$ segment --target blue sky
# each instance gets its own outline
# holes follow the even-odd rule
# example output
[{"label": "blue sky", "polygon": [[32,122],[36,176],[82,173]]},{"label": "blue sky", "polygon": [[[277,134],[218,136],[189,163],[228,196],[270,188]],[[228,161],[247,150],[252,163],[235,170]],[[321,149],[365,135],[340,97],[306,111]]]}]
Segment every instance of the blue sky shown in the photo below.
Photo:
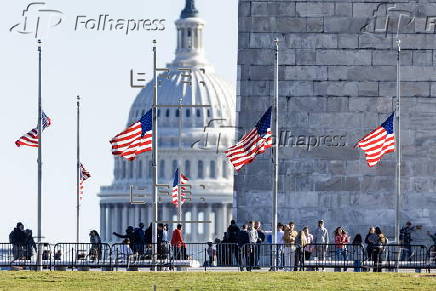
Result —
[{"label": "blue sky", "polygon": [[[158,60],[162,66],[173,60],[176,41],[174,22],[179,16],[185,0],[133,0],[127,1],[101,0],[53,1],[46,1],[46,8],[63,11],[61,24],[51,29],[43,39],[43,109],[53,120],[53,125],[44,132],[43,163],[43,233],[48,241],[75,241],[75,96],[80,94],[82,99],[82,161],[93,176],[85,185],[85,198],[82,204],[81,238],[86,241],[89,230],[99,228],[99,210],[97,194],[101,185],[109,185],[112,181],[113,161],[108,140],[125,127],[129,109],[138,91],[129,87],[129,69],[144,72],[149,78],[152,74],[152,40],[157,38],[159,45]],[[12,26],[22,21],[21,12],[31,1],[9,0],[3,2],[0,20],[0,35],[2,46],[0,57],[1,100],[0,121],[3,139],[0,143],[2,187],[0,209],[0,241],[6,242],[10,231],[19,220],[36,233],[37,150],[28,147],[16,148],[14,141],[36,125],[37,109],[37,51],[36,40],[31,36],[8,31]],[[205,45],[207,58],[215,67],[217,73],[232,84],[236,83],[237,33],[237,0],[196,0],[200,15],[207,23],[205,29]],[[120,31],[74,31],[76,17],[80,15],[95,19],[101,14],[109,14],[111,18],[138,19],[144,18],[165,19],[165,31],[135,31],[127,35]]]}]

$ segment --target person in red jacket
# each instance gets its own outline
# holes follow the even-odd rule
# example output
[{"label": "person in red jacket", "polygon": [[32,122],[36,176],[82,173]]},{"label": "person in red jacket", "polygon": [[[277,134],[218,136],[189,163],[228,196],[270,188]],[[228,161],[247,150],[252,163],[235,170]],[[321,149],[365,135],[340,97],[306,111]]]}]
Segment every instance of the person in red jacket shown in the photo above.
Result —
[{"label": "person in red jacket", "polygon": [[173,232],[171,242],[174,251],[174,255],[175,259],[186,259],[186,245],[184,241],[183,242],[182,229],[182,225],[178,224],[176,229]]},{"label": "person in red jacket", "polygon": [[[345,262],[347,259],[347,248],[346,246],[349,242],[349,238],[346,231],[341,227],[338,227],[335,232],[336,255],[336,260],[339,262]],[[339,271],[342,269],[340,268],[335,268],[335,271]],[[344,267],[344,271],[348,270]]]}]

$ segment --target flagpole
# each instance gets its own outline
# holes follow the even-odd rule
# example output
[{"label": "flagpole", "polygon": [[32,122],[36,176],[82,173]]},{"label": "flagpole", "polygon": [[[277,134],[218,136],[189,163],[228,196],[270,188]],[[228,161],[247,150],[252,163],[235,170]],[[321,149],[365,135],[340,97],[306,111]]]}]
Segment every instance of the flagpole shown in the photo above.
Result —
[{"label": "flagpole", "polygon": [[153,225],[152,229],[153,255],[152,257],[154,262],[157,249],[156,247],[157,241],[157,232],[158,210],[158,199],[157,194],[156,187],[158,180],[157,172],[158,164],[157,166],[158,158],[158,145],[157,138],[158,140],[157,115],[157,100],[158,90],[157,67],[157,53],[156,40],[153,40],[153,79],[154,81],[152,107],[152,149],[153,171],[153,189],[152,193],[153,195],[152,199],[153,209]]},{"label": "flagpole", "polygon": [[397,53],[397,95],[397,108],[396,112],[397,126],[397,166],[396,177],[397,182],[396,209],[395,232],[395,239],[397,243],[399,243],[400,229],[400,210],[401,188],[401,145],[400,140],[401,142],[400,113],[400,101],[401,97],[400,90],[400,60],[401,42],[397,35],[396,43],[398,48]]},{"label": "flagpole", "polygon": [[41,218],[42,194],[42,119],[41,121],[42,113],[42,92],[41,85],[42,87],[41,75],[42,53],[41,44],[41,40],[38,40],[38,162],[37,160],[38,168],[38,185],[37,212],[38,220],[37,225],[38,223],[37,232],[37,242],[41,242],[42,236]]},{"label": "flagpole", "polygon": [[[279,137],[278,114],[278,79],[279,59],[278,61],[279,53],[279,41],[277,38],[274,40],[275,46],[275,72],[274,77],[275,85],[274,94],[275,92],[274,101],[274,124],[275,144],[273,148],[274,163],[273,164],[274,169],[273,172],[274,174],[272,194],[272,214],[273,212],[272,221],[272,232],[273,236],[272,241],[273,244],[277,244],[277,225],[278,215],[277,210],[278,180],[278,162],[279,154],[278,156],[279,144]],[[273,268],[275,271],[277,257],[275,254],[276,248],[273,247]]]},{"label": "flagpole", "polygon": [[77,99],[77,151],[77,155],[76,176],[76,243],[80,242],[79,230],[80,232],[80,97],[78,94]]},{"label": "flagpole", "polygon": [[177,197],[178,195],[177,200],[178,204],[177,205],[177,220],[180,221],[182,220],[182,212],[181,207],[182,209],[181,192],[181,176],[180,169],[178,169],[178,183],[177,188],[178,190]]}]

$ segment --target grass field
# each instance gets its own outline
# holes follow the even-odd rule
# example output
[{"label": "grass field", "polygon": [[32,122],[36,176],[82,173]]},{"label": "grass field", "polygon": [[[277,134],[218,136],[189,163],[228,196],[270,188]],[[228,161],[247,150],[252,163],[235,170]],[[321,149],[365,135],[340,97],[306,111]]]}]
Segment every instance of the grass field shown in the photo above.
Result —
[{"label": "grass field", "polygon": [[209,272],[205,273],[201,272],[30,272],[26,271],[16,272],[1,271],[0,276],[0,290],[143,290],[153,290],[153,285],[157,286],[156,290],[244,290],[368,290],[436,290],[436,275],[396,273],[347,273],[291,272],[287,273],[281,272],[274,273],[268,272]]}]

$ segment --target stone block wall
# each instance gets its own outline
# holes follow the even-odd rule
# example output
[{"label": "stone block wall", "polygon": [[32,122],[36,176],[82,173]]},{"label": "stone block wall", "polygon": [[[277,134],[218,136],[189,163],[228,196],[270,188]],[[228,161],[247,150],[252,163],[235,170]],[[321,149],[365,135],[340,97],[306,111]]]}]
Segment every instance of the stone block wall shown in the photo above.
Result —
[{"label": "stone block wall", "polygon": [[[238,125],[246,130],[252,128],[261,115],[272,104],[274,59],[273,38],[280,39],[279,78],[280,170],[279,185],[279,222],[295,221],[299,227],[306,225],[314,227],[318,219],[324,219],[331,230],[341,225],[354,234],[358,232],[365,233],[370,225],[380,225],[387,234],[393,236],[395,213],[395,154],[387,154],[378,166],[369,169],[362,152],[353,148],[354,144],[372,129],[380,125],[395,108],[396,92],[396,70],[397,48],[395,38],[398,30],[402,50],[400,55],[401,63],[402,155],[403,159],[401,217],[403,224],[406,220],[425,225],[424,230],[436,231],[436,35],[436,1],[411,1],[339,0],[333,1],[239,0],[238,103]],[[234,195],[234,206],[239,224],[253,219],[271,223],[272,156],[269,151],[235,174]],[[306,144],[316,142],[320,145],[311,147]],[[426,238],[422,230],[421,239]]]}]

